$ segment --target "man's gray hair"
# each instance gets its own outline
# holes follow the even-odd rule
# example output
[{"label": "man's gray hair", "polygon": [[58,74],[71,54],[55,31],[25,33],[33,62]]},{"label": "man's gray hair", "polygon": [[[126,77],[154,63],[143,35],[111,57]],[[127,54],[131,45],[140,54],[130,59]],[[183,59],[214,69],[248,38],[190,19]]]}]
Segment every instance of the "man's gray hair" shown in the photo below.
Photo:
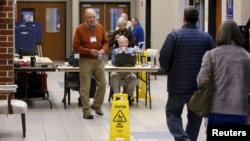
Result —
[{"label": "man's gray hair", "polygon": [[86,17],[90,14],[88,13],[94,13],[96,16],[96,13],[94,9],[92,8],[88,8],[85,10],[84,17]]},{"label": "man's gray hair", "polygon": [[122,35],[120,36],[119,36],[117,40],[118,40],[118,42],[121,40],[123,40],[127,42],[128,44],[128,41],[129,43],[128,38],[123,35]]}]

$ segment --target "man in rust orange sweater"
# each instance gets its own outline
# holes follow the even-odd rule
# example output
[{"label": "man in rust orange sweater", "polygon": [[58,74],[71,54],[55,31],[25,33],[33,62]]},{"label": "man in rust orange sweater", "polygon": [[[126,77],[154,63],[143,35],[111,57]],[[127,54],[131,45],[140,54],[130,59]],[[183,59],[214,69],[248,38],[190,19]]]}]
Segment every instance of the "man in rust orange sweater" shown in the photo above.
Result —
[{"label": "man in rust orange sweater", "polygon": [[[73,49],[80,54],[79,64],[80,84],[80,92],[81,98],[83,105],[83,118],[88,119],[92,119],[94,118],[91,112],[90,108],[94,110],[97,115],[103,115],[103,111],[100,109],[103,103],[106,90],[106,83],[104,63],[101,57],[103,54],[109,50],[108,43],[108,39],[105,33],[102,25],[96,22],[96,13],[94,9],[88,8],[85,12],[84,16],[85,22],[78,26],[76,29],[73,41]],[[92,74],[95,78],[97,83],[97,88],[93,103],[90,107],[89,102],[89,93],[91,78]]]}]

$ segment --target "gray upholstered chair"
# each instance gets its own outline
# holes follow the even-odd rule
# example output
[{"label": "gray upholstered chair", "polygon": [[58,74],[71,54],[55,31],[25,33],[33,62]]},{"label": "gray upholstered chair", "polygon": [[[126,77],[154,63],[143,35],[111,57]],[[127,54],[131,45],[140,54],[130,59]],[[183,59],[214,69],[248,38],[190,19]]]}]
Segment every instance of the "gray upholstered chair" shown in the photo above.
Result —
[{"label": "gray upholstered chair", "polygon": [[[153,64],[156,65],[156,60],[158,52],[158,49],[147,49],[147,54]],[[155,72],[154,76],[155,74],[155,81],[157,79],[156,74]]]},{"label": "gray upholstered chair", "polygon": [[23,133],[23,137],[26,137],[26,123],[25,114],[27,111],[27,103],[21,100],[19,100],[13,99],[12,93],[13,94],[15,91],[16,93],[17,85],[0,85],[0,114],[21,114],[22,126]]}]

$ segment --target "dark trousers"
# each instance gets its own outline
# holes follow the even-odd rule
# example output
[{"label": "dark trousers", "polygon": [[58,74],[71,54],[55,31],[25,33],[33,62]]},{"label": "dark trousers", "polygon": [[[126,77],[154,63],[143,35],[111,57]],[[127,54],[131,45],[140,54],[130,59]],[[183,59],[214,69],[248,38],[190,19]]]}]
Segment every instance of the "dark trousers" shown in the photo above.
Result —
[{"label": "dark trousers", "polygon": [[202,118],[198,116],[193,112],[191,110],[187,109],[187,118],[188,120],[186,125],[186,129],[183,129],[182,114],[183,108],[190,98],[192,94],[189,95],[185,94],[173,93],[169,93],[168,98],[168,100],[166,106],[166,110],[167,124],[170,131],[173,136],[174,136],[175,140],[176,141],[196,141],[199,133],[200,127],[202,120]]}]

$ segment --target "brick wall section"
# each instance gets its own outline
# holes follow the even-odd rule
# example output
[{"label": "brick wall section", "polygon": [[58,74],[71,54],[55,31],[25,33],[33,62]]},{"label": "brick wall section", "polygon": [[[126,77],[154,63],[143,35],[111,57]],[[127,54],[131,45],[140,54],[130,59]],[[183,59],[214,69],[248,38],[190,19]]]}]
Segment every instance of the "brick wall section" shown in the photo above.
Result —
[{"label": "brick wall section", "polygon": [[15,9],[14,11],[14,9],[13,0],[0,0],[0,84],[13,84],[14,82],[14,69],[13,65],[14,55],[14,46],[13,37],[14,33],[13,24],[14,19],[13,17]]}]

